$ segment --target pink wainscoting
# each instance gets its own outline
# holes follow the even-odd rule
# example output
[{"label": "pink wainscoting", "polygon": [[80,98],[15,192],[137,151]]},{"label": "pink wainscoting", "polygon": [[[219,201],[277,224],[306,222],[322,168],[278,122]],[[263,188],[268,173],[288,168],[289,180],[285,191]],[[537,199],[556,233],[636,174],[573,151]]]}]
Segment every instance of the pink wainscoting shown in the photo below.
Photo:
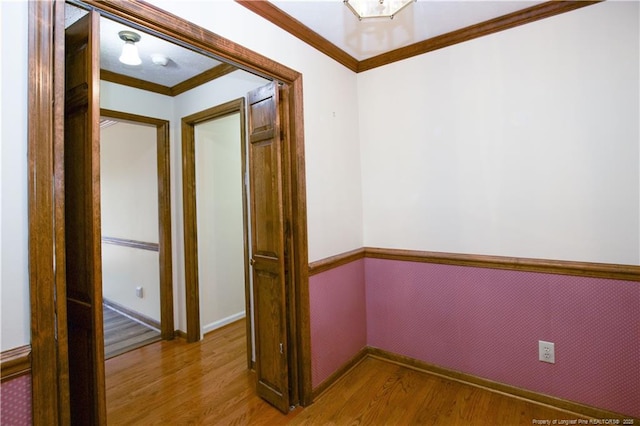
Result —
[{"label": "pink wainscoting", "polygon": [[[367,344],[429,363],[537,392],[629,415],[640,416],[640,283],[623,281],[377,259],[365,259]],[[555,342],[556,364],[549,364],[538,361],[538,339]]]},{"label": "pink wainscoting", "polygon": [[366,346],[366,325],[364,269],[364,258],[333,269],[311,276],[309,280],[312,366],[312,387],[316,387],[357,354],[360,350]]},{"label": "pink wainscoting", "polygon": [[4,382],[0,384],[0,424],[10,426],[32,425],[31,398],[31,375],[24,375],[17,378]]}]

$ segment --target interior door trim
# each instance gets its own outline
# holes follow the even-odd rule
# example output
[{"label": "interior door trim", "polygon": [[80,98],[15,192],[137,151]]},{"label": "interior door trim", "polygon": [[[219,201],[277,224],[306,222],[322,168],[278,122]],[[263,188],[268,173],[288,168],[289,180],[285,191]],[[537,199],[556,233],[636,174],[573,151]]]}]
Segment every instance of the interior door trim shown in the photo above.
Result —
[{"label": "interior door trim", "polygon": [[170,169],[170,134],[169,121],[156,118],[107,109],[101,109],[101,116],[135,123],[151,125],[156,128],[157,183],[158,193],[158,233],[160,296],[160,311],[161,337],[164,341],[173,339],[175,334],[173,300],[172,238],[171,233],[171,192]]},{"label": "interior door trim", "polygon": [[[69,401],[66,338],[66,310],[61,301],[65,292],[64,268],[59,267],[64,258],[64,207],[63,184],[52,176],[63,165],[60,148],[64,133],[62,104],[51,100],[62,99],[64,88],[64,40],[64,0],[55,0],[47,2],[29,2],[28,24],[29,52],[29,117],[28,122],[29,222],[30,296],[33,369],[32,401],[35,425],[68,424]],[[284,190],[289,215],[287,221],[291,234],[289,270],[292,284],[289,296],[294,300],[288,321],[292,326],[292,346],[298,378],[294,384],[297,397],[292,401],[304,406],[312,402],[306,197],[303,115],[303,97],[302,74],[187,21],[145,3],[87,0],[85,4],[123,20],[139,25],[227,61],[246,70],[286,83],[288,90],[285,99],[289,115],[289,137],[286,143],[284,163],[288,177]]]},{"label": "interior door trim", "polygon": [[64,179],[56,179],[64,169],[64,102],[52,102],[53,99],[63,99],[65,81],[54,75],[64,75],[64,31],[53,32],[54,27],[64,28],[64,13],[59,3],[30,1],[28,5],[28,56],[29,60],[28,121],[28,236],[31,341],[32,419],[34,425],[70,424],[69,383],[67,338],[64,218]]},{"label": "interior door trim", "polygon": [[[198,241],[196,198],[195,165],[195,126],[200,123],[238,113],[240,117],[240,132],[242,176],[237,177],[244,180],[246,173],[246,146],[245,105],[244,98],[239,98],[190,115],[182,118],[183,211],[185,258],[185,289],[187,308],[187,342],[194,342],[200,340],[200,314],[198,264],[199,266],[197,239]],[[247,349],[247,361],[248,369],[252,369],[252,335],[250,294],[249,267],[248,263],[249,255],[248,211],[246,185],[242,184],[244,256],[245,300]],[[186,235],[192,236],[187,240]]]}]

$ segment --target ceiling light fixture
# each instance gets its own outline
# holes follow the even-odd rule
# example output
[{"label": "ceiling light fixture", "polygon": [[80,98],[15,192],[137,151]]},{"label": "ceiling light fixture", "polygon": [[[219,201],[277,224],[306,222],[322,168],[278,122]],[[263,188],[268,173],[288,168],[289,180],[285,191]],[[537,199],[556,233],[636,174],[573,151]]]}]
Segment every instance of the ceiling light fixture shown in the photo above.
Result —
[{"label": "ceiling light fixture", "polygon": [[124,64],[136,66],[141,64],[142,62],[138,53],[138,50],[135,44],[136,42],[140,41],[141,37],[140,35],[134,32],[130,31],[120,31],[118,34],[121,40],[125,41],[119,61]]},{"label": "ceiling light fixture", "polygon": [[395,15],[416,0],[343,0],[345,5],[361,20],[363,19],[376,18],[386,18],[393,19]]}]

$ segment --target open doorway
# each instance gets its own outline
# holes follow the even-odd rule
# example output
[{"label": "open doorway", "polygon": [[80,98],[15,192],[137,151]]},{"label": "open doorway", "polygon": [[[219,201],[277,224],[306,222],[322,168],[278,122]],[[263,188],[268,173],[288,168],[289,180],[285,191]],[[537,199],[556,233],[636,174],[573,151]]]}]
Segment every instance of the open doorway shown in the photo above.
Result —
[{"label": "open doorway", "polygon": [[168,121],[110,110],[101,109],[100,146],[102,258],[102,282],[105,354],[106,359],[160,339],[172,339],[174,335],[173,302],[173,287],[171,253],[171,224],[169,171],[170,167],[169,150]]},{"label": "open doorway", "polygon": [[246,316],[247,354],[248,367],[252,368],[252,323],[251,282],[249,270],[249,240],[250,230],[248,218],[247,187],[247,166],[244,98],[239,98],[190,115],[182,119],[182,147],[184,222],[185,234],[192,236],[185,240],[185,266],[187,293],[192,295],[186,299],[193,302],[187,304],[187,335],[190,341],[198,340],[204,334]]},{"label": "open doorway", "polygon": [[[86,352],[84,367],[95,367],[101,359],[70,344],[84,344],[84,337],[95,336],[94,322],[88,323],[82,334],[78,336],[66,320],[67,314],[65,295],[65,257],[82,260],[86,265],[78,263],[78,268],[84,268],[96,259],[83,257],[83,251],[65,254],[65,241],[75,240],[68,231],[78,228],[77,222],[64,220],[64,203],[70,200],[66,192],[67,186],[53,185],[61,182],[64,165],[74,158],[71,152],[67,157],[62,121],[64,106],[59,103],[53,104],[49,100],[64,98],[64,81],[60,79],[64,55],[63,38],[64,13],[57,3],[34,3],[30,17],[31,34],[35,44],[30,47],[32,62],[30,66],[32,73],[55,84],[38,86],[36,77],[30,79],[31,114],[30,119],[30,169],[33,175],[43,176],[30,196],[30,206],[37,206],[38,210],[30,209],[30,237],[36,243],[30,246],[30,255],[37,256],[48,250],[55,254],[54,261],[43,261],[33,265],[31,277],[33,313],[39,317],[32,324],[32,332],[40,337],[33,345],[33,410],[43,422],[51,418],[68,419],[70,397],[72,406],[78,387],[68,391],[69,366],[66,361]],[[286,89],[282,98],[285,114],[282,124],[289,136],[283,143],[281,158],[283,167],[282,208],[286,221],[287,237],[285,242],[288,255],[285,261],[289,282],[285,296],[287,300],[286,322],[291,340],[286,357],[292,371],[291,402],[305,405],[311,401],[311,382],[308,322],[308,293],[303,133],[302,126],[302,79],[299,73],[223,39],[199,27],[144,4],[85,1],[89,8],[124,21],[135,17],[136,27],[150,27],[157,33],[218,58],[225,58],[245,69],[281,82]],[[99,383],[86,396],[87,407],[91,408],[103,392]],[[98,234],[90,225],[97,223],[89,219],[82,231],[93,245]],[[81,376],[91,380],[90,370],[80,371],[74,367],[74,376],[80,385]],[[97,82],[99,71],[90,68],[92,84]],[[45,194],[54,190],[54,203],[48,203]],[[92,49],[86,51],[86,58],[96,63]],[[86,289],[92,291],[90,283],[98,274],[90,275]],[[55,305],[50,303],[51,294],[58,294]],[[99,118],[94,114],[91,120],[97,125]],[[89,340],[87,348],[98,347]],[[96,320],[95,312],[86,313]],[[48,51],[51,57],[37,52]],[[71,183],[75,177],[67,174]],[[56,381],[50,376],[56,371]],[[91,44],[97,39],[90,35]],[[54,227],[47,223],[54,220]],[[88,175],[79,174],[80,179]]]}]

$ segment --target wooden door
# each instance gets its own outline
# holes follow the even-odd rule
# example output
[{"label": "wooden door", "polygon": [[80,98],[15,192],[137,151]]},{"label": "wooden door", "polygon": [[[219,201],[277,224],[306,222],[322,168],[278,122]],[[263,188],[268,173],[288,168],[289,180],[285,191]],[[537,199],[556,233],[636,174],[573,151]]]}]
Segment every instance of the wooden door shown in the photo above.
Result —
[{"label": "wooden door", "polygon": [[99,73],[99,15],[95,12],[90,12],[67,29],[65,33],[65,111],[64,168],[65,230],[68,343],[71,422],[78,425],[101,425],[106,424],[102,303],[99,165],[99,120],[100,112],[98,95]]},{"label": "wooden door", "polygon": [[286,271],[283,198],[282,144],[279,114],[279,100],[277,83],[274,82],[248,93],[250,196],[251,238],[254,308],[257,394],[285,413],[289,410],[289,388],[286,295]]}]

